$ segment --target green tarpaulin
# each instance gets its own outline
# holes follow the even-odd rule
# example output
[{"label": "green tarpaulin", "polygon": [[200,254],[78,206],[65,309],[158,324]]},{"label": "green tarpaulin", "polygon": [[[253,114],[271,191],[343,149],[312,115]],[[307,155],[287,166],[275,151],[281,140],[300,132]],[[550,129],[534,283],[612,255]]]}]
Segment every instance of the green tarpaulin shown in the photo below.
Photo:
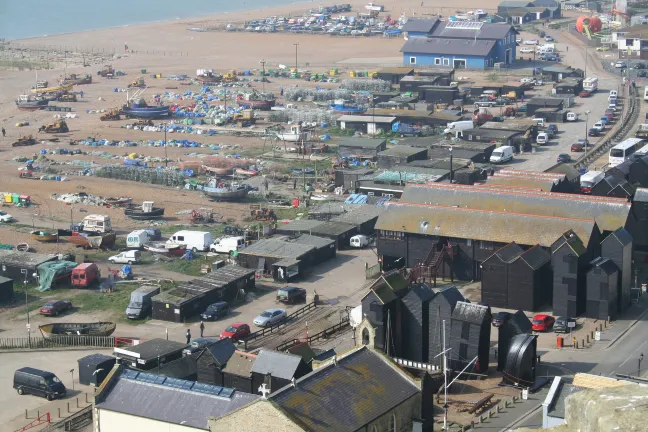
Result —
[{"label": "green tarpaulin", "polygon": [[39,265],[37,268],[40,285],[38,289],[42,292],[50,289],[54,281],[59,277],[69,277],[69,275],[78,264],[70,261],[50,261]]}]

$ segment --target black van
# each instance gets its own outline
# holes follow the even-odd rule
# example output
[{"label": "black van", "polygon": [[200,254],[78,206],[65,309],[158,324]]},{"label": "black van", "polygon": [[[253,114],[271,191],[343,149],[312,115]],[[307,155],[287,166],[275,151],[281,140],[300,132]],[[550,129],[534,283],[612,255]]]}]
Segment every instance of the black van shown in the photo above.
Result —
[{"label": "black van", "polygon": [[14,382],[13,387],[20,395],[29,394],[45,397],[50,401],[56,398],[60,398],[64,396],[66,392],[66,388],[62,382],[53,373],[28,367],[24,367],[16,371],[14,375]]}]

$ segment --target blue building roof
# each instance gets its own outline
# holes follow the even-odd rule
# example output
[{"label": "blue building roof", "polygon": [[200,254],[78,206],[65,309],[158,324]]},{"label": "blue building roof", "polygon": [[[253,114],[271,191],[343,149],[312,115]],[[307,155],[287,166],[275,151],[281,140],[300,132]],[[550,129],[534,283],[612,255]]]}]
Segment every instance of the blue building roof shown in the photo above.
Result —
[{"label": "blue building roof", "polygon": [[406,53],[435,54],[446,55],[487,56],[496,44],[495,40],[453,39],[423,38],[412,38],[406,42],[400,51]]}]

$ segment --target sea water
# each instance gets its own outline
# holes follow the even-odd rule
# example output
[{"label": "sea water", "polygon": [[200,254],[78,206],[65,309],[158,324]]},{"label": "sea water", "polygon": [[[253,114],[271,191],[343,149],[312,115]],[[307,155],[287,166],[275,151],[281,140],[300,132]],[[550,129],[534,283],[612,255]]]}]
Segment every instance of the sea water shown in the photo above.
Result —
[{"label": "sea water", "polygon": [[[115,27],[153,22],[174,20],[180,18],[188,18],[214,14],[279,6],[302,2],[294,0],[173,0],[64,0],[57,1],[42,0],[0,0],[0,38],[5,38],[10,40]],[[265,17],[263,12],[259,12],[257,19]],[[320,4],[312,3],[314,8]]]}]

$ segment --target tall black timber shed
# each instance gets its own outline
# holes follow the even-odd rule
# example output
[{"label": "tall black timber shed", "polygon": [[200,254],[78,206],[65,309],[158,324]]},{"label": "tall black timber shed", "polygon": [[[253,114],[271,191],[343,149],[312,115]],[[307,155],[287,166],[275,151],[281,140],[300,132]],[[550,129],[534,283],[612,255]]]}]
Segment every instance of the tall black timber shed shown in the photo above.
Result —
[{"label": "tall black timber shed", "polygon": [[441,360],[441,356],[434,358],[443,351],[443,321],[445,321],[446,340],[446,344],[449,344],[451,331],[451,320],[452,314],[458,302],[465,301],[465,299],[454,285],[439,289],[429,303],[429,325],[428,362],[440,364]]},{"label": "tall black timber shed", "polygon": [[617,295],[618,305],[617,305],[619,313],[623,312],[631,303],[632,265],[632,254],[633,240],[628,231],[623,228],[619,228],[604,239],[601,243],[601,256],[609,259],[614,262],[619,270],[619,278]]},{"label": "tall black timber shed", "polygon": [[0,302],[5,302],[9,301],[13,298],[14,292],[14,282],[12,279],[0,276]]},{"label": "tall black timber shed", "polygon": [[478,304],[458,301],[451,318],[450,356],[454,368],[460,370],[465,367],[476,357],[478,358],[474,364],[474,370],[478,373],[484,373],[488,370],[489,362],[490,335],[491,327],[491,314],[490,307]]},{"label": "tall black timber shed", "polygon": [[503,370],[506,366],[507,357],[509,350],[512,338],[520,334],[532,334],[532,324],[529,318],[525,315],[523,311],[519,310],[514,314],[503,324],[498,329],[498,363],[497,370]]},{"label": "tall black timber shed", "polygon": [[410,288],[407,293],[402,299],[403,307],[402,329],[401,336],[403,343],[403,358],[413,361],[427,363],[428,359],[429,350],[428,346],[430,325],[429,320],[429,302],[434,296],[434,291],[426,284],[415,284],[410,286]]},{"label": "tall black timber shed", "polygon": [[648,252],[648,225],[648,188],[637,188],[632,203],[632,211],[635,217],[633,228],[628,229],[632,236],[634,249],[645,253]]},{"label": "tall black timber shed", "polygon": [[112,369],[116,362],[117,358],[99,353],[95,353],[84,357],[78,360],[78,364],[79,384],[91,385],[98,387]]},{"label": "tall black timber shed", "polygon": [[629,168],[628,179],[631,184],[636,185],[640,187],[648,187],[648,156],[644,156],[633,161]]},{"label": "tall black timber shed", "polygon": [[609,258],[598,257],[590,263],[591,266],[587,273],[587,295],[586,310],[585,314],[589,318],[605,320],[609,317],[614,318],[617,312],[618,306],[617,300],[618,270],[617,266]]},{"label": "tall black timber shed", "polygon": [[509,280],[509,265],[522,254],[523,250],[515,241],[497,250],[497,251],[481,263],[481,277],[482,302],[493,307],[509,308],[509,284],[514,282]]},{"label": "tall black timber shed", "polygon": [[586,270],[589,262],[587,250],[576,234],[570,231],[566,233],[553,243],[551,260],[553,269],[553,313],[557,316],[575,317],[585,312],[586,292]]}]

